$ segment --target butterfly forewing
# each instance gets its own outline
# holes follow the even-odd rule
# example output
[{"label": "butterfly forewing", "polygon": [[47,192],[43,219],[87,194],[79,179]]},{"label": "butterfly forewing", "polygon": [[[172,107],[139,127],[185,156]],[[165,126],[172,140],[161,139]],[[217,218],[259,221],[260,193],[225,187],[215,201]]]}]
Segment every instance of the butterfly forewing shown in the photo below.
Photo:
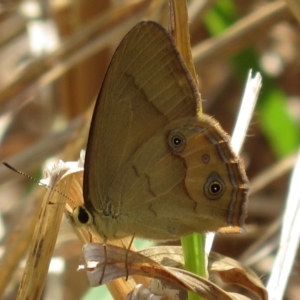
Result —
[{"label": "butterfly forewing", "polygon": [[110,189],[117,189],[113,182],[122,165],[129,160],[136,149],[151,137],[156,131],[175,119],[196,114],[198,95],[193,82],[180,59],[173,42],[164,28],[153,22],[142,22],[132,29],[125,37],[117,49],[110,64],[94,110],[86,153],[84,180],[84,197],[86,202],[91,201],[94,207],[99,208],[104,206],[103,202]]}]

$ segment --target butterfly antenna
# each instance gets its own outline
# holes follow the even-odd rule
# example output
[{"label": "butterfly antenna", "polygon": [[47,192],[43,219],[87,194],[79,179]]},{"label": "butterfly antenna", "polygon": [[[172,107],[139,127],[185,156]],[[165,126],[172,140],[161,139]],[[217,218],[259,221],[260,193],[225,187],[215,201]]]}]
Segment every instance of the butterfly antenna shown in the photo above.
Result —
[{"label": "butterfly antenna", "polygon": [[59,190],[44,183],[43,183],[37,179],[21,171],[16,169],[12,166],[6,162],[1,161],[3,162],[1,163],[9,169],[17,173],[18,174],[23,176],[47,188],[51,189],[51,190],[56,192],[62,196],[66,198],[72,202],[72,199],[70,198]]},{"label": "butterfly antenna", "polygon": [[3,165],[5,166],[9,169],[29,179],[39,184],[40,184],[40,181],[33,177],[23,172],[16,169],[6,162],[2,162]]}]

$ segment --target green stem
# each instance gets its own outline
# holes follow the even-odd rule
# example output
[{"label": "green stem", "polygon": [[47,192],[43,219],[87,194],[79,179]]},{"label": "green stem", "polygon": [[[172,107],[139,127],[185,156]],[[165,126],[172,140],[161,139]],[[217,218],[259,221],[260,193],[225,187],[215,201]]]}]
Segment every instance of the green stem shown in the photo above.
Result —
[{"label": "green stem", "polygon": [[[194,233],[194,234],[181,238],[181,242],[183,250],[185,265],[186,270],[205,278],[207,277],[206,266],[205,243],[205,234],[198,234]],[[203,298],[191,292],[188,292],[188,300],[202,300]]]}]

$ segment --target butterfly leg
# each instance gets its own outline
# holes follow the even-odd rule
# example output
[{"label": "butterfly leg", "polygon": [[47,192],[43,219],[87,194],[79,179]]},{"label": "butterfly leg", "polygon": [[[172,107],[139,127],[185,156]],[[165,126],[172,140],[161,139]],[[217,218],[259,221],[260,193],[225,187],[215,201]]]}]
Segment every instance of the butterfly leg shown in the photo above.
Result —
[{"label": "butterfly leg", "polygon": [[106,267],[107,263],[107,250],[106,246],[107,238],[105,237],[103,238],[103,242],[104,258],[104,263],[102,271],[101,277],[99,281],[99,285],[101,285],[104,277]]},{"label": "butterfly leg", "polygon": [[134,233],[132,237],[129,245],[126,252],[125,261],[126,274],[126,278],[125,280],[127,281],[129,276],[128,263],[128,259],[129,251],[132,245],[135,235]]}]

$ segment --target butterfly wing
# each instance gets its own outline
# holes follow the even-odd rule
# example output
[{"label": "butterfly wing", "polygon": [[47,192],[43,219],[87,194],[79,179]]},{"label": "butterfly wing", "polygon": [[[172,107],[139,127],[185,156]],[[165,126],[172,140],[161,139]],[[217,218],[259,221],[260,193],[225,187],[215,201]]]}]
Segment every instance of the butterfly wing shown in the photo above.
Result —
[{"label": "butterfly wing", "polygon": [[194,83],[186,69],[172,40],[164,28],[153,22],[141,22],[130,31],[121,42],[114,55],[107,72],[95,107],[90,130],[86,153],[83,190],[86,207],[96,219],[101,215],[105,216],[111,214],[111,210],[119,205],[120,198],[115,199],[110,195],[120,193],[116,178],[135,152],[157,132],[173,121],[188,116],[196,116],[197,102],[200,98]]},{"label": "butterfly wing", "polygon": [[117,190],[112,191],[111,196],[119,203],[115,208],[114,213],[119,216],[119,223],[116,237],[128,234],[133,232],[138,236],[151,239],[173,239],[194,232],[217,231],[237,232],[242,231],[246,214],[245,205],[247,200],[248,182],[241,162],[229,146],[229,138],[216,121],[204,114],[201,118],[185,118],[171,123],[155,134],[135,152],[131,159],[120,171],[116,179]]}]

